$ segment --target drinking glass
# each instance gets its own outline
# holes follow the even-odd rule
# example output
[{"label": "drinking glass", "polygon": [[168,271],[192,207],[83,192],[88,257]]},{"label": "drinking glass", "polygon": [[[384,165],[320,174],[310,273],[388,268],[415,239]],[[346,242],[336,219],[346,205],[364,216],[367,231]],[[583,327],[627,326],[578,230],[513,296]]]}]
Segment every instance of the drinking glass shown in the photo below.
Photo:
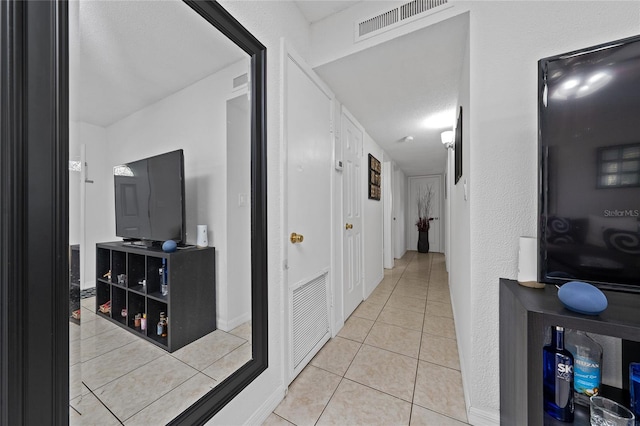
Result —
[{"label": "drinking glass", "polygon": [[591,426],[634,426],[635,417],[633,413],[623,406],[612,400],[599,396],[594,396],[590,398],[590,422]]}]

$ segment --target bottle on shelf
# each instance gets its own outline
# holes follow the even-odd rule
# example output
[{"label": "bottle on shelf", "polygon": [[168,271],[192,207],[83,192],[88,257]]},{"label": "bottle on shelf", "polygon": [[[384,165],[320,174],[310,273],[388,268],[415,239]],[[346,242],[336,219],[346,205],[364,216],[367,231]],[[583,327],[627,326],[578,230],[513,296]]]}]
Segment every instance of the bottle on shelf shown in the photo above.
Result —
[{"label": "bottle on shelf", "polygon": [[602,366],[602,361],[603,351],[601,346],[584,332],[576,330],[567,330],[566,337],[566,348],[572,353],[574,360],[574,402],[587,406],[590,404],[590,397],[598,394],[601,388]]},{"label": "bottle on shelf", "polygon": [[161,312],[159,321],[157,325],[157,335],[163,337],[167,337],[168,333],[168,325],[166,316],[165,312]]},{"label": "bottle on shelf", "polygon": [[141,327],[141,314],[139,313],[135,315],[134,320],[134,326],[136,329],[140,329]]},{"label": "bottle on shelf", "polygon": [[558,420],[565,422],[572,422],[574,417],[573,386],[573,368],[574,360],[572,354],[564,346],[564,328],[556,325],[552,330],[553,336],[550,344],[543,347],[543,399],[544,411]]},{"label": "bottle on shelf", "polygon": [[162,261],[162,266],[159,270],[161,286],[161,292],[163,296],[167,296],[168,294],[168,278],[167,263],[165,258],[163,258]]},{"label": "bottle on shelf", "polygon": [[142,316],[141,320],[140,325],[141,330],[146,330],[147,326],[147,318],[146,313],[143,313]]}]

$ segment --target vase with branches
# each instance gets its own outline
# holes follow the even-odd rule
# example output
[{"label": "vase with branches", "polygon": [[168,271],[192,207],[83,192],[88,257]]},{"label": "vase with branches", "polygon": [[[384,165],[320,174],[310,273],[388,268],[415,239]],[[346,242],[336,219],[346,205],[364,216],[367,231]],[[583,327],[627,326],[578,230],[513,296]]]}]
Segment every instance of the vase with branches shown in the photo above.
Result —
[{"label": "vase with branches", "polygon": [[430,216],[433,201],[434,193],[432,186],[428,185],[429,186],[424,186],[418,189],[417,197],[418,217],[416,224],[419,232],[418,247],[418,252],[429,252],[428,231],[430,227],[430,222],[435,219]]}]

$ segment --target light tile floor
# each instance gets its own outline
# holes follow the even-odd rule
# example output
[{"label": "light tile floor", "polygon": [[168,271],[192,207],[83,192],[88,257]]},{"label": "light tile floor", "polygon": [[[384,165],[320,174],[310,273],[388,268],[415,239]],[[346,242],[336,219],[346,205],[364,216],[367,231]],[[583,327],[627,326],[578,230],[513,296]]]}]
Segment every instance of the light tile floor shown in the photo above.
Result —
[{"label": "light tile floor", "polygon": [[70,322],[70,398],[69,425],[164,425],[187,408],[251,358],[251,322],[244,324],[228,333],[217,330],[172,353],[167,352],[95,314],[95,296],[81,300],[82,311],[81,326]]},{"label": "light tile floor", "polygon": [[464,425],[467,420],[457,346],[446,271],[443,254],[408,252],[402,259],[396,260],[393,270],[385,270],[385,277],[368,299],[361,303],[336,337],[330,340],[291,384],[287,395],[263,425],[351,425],[422,425],[447,426]]}]

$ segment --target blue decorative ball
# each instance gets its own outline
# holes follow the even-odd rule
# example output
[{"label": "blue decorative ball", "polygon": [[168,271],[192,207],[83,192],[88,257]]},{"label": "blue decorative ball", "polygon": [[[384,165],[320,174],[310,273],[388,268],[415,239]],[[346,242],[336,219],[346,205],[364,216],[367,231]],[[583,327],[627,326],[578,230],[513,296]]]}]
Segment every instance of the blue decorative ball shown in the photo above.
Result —
[{"label": "blue decorative ball", "polygon": [[604,311],[608,305],[608,300],[602,291],[590,284],[578,281],[570,281],[561,286],[558,292],[558,297],[565,307],[570,310],[583,314],[590,315],[597,315]]},{"label": "blue decorative ball", "polygon": [[163,251],[168,253],[175,252],[177,248],[177,244],[175,241],[171,240],[168,240],[163,243],[162,248]]}]

